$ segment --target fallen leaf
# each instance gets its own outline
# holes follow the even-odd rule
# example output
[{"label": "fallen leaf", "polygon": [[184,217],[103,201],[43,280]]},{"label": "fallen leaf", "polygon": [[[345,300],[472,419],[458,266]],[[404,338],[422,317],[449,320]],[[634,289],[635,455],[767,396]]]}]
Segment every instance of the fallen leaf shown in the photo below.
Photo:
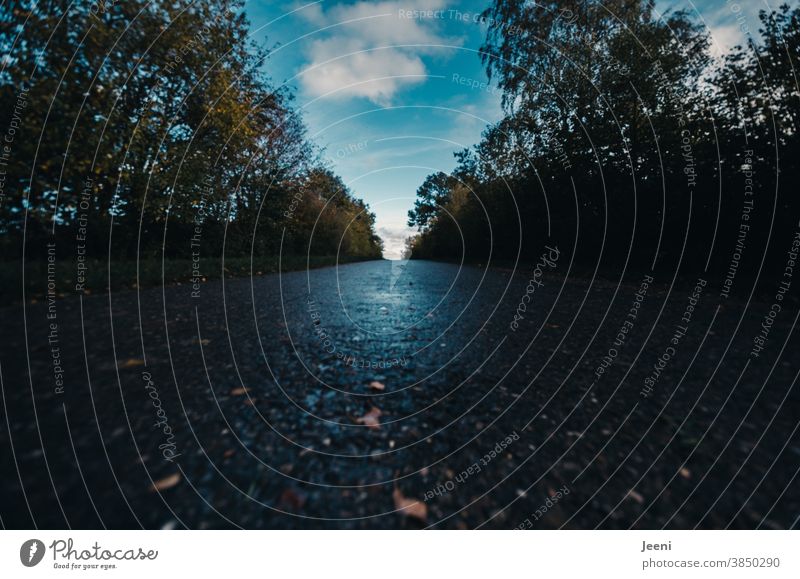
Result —
[{"label": "fallen leaf", "polygon": [[369,384],[369,388],[379,391],[384,391],[386,386],[382,383],[378,381],[373,381]]},{"label": "fallen leaf", "polygon": [[169,489],[175,486],[180,482],[181,478],[180,473],[175,473],[173,474],[154,482],[149,492],[158,492]]},{"label": "fallen leaf", "polygon": [[365,415],[356,419],[356,423],[365,425],[372,429],[379,429],[380,427],[379,417],[382,415],[382,411],[376,407],[372,407]]},{"label": "fallen leaf", "polygon": [[247,389],[242,387],[233,390],[229,393],[233,396],[238,396],[243,395],[247,393]]},{"label": "fallen leaf", "polygon": [[139,366],[144,365],[144,360],[140,359],[130,358],[119,364],[119,368],[130,368]]},{"label": "fallen leaf", "polygon": [[427,505],[423,502],[413,499],[406,498],[398,488],[393,491],[393,497],[396,508],[401,511],[403,515],[417,519],[423,522],[427,521]]},{"label": "fallen leaf", "polygon": [[637,492],[632,489],[631,489],[628,494],[629,498],[630,497],[638,503],[641,504],[645,503],[644,502],[644,498]]},{"label": "fallen leaf", "polygon": [[295,511],[301,509],[304,505],[306,501],[306,495],[299,493],[287,488],[282,493],[279,499],[279,505],[285,510]]}]

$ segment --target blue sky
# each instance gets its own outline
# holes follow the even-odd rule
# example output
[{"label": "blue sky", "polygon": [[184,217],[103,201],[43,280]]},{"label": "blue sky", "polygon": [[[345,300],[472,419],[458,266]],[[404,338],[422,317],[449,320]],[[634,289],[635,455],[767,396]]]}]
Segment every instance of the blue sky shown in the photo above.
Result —
[{"label": "blue sky", "polygon": [[[328,160],[357,196],[367,201],[377,216],[378,233],[384,238],[387,258],[399,258],[403,240],[413,232],[405,226],[407,210],[413,206],[415,191],[427,175],[435,171],[449,171],[455,166],[454,152],[478,142],[485,126],[501,118],[500,93],[489,85],[477,53],[487,28],[475,18],[488,3],[484,0],[412,0],[292,2],[248,1],[246,8],[254,38],[276,48],[264,66],[277,84],[286,83],[294,88],[311,138],[323,147]],[[712,31],[718,53],[741,41],[743,24],[754,32],[758,30],[757,11],[768,6],[760,0],[679,0],[658,3],[659,10],[684,7],[698,14]]]}]

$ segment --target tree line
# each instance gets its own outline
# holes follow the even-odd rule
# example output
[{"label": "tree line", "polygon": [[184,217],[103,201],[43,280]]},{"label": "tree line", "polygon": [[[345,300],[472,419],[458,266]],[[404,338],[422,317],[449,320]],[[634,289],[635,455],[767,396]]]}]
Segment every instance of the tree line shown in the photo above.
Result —
[{"label": "tree line", "polygon": [[502,91],[503,119],[486,129],[479,144],[457,153],[457,167],[450,173],[431,174],[420,187],[408,222],[420,231],[409,243],[414,258],[455,259],[463,253],[468,260],[533,261],[546,243],[555,241],[580,263],[614,267],[711,272],[723,277],[734,264],[740,275],[784,267],[800,218],[798,187],[800,152],[800,87],[800,9],[784,5],[772,12],[762,11],[758,22],[749,22],[733,6],[730,10],[746,42],[721,56],[712,56],[709,31],[685,11],[659,14],[647,0],[564,0],[530,3],[513,0],[495,0],[483,15],[490,25],[481,53],[488,75]]},{"label": "tree line", "polygon": [[374,230],[375,218],[365,203],[357,199],[322,160],[321,151],[310,142],[290,89],[276,84],[265,72],[269,50],[249,40],[249,25],[240,0],[110,1],[28,0],[6,3],[0,9],[0,42],[3,54],[0,87],[4,134],[0,135],[0,251],[6,260],[43,255],[47,244],[56,244],[63,259],[73,259],[76,254],[121,260],[161,256],[190,259],[199,249],[203,256],[275,255],[280,253],[380,258],[383,245]]}]

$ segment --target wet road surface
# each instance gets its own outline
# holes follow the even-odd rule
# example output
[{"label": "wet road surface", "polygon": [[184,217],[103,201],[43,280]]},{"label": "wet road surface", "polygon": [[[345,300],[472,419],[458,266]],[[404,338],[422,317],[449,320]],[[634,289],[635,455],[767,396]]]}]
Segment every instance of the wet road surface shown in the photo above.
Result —
[{"label": "wet road surface", "polygon": [[230,528],[560,528],[789,528],[800,514],[797,370],[796,308],[784,308],[775,319],[759,357],[752,353],[770,302],[722,299],[715,283],[671,285],[669,280],[614,282],[565,279],[566,263],[554,263],[542,272],[487,269],[440,263],[375,261],[318,270],[94,296],[73,296],[3,309],[2,388],[2,525],[12,528]]}]

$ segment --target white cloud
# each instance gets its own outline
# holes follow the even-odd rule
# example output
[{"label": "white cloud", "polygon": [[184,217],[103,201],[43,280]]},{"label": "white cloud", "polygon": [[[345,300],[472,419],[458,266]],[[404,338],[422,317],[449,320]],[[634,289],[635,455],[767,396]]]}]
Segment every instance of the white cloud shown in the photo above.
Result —
[{"label": "white cloud", "polygon": [[320,29],[323,36],[311,42],[307,51],[309,62],[301,74],[301,84],[310,97],[342,98],[362,97],[381,105],[387,105],[401,89],[423,82],[428,72],[420,55],[444,53],[448,50],[438,45],[454,45],[458,42],[441,36],[436,32],[436,21],[428,19],[400,18],[400,11],[419,9],[431,10],[444,8],[445,0],[404,0],[400,1],[371,2],[363,1],[347,5],[335,5],[325,11],[319,4],[303,13],[306,21]]},{"label": "white cloud", "polygon": [[[303,74],[302,80],[305,90],[313,96],[325,96],[331,98],[356,97],[365,97],[378,104],[388,104],[400,88],[425,81],[426,70],[423,62],[419,57],[402,50],[393,48],[368,51],[365,47],[349,39],[333,38],[312,43],[310,53],[312,63]],[[332,56],[350,55],[340,58]]]},{"label": "white cloud", "polygon": [[[727,54],[737,45],[744,45],[747,41],[748,34],[757,35],[760,24],[758,14],[760,9],[769,7],[765,2],[748,2],[744,1],[734,2],[728,2],[724,0],[707,0],[700,2],[689,0],[662,0],[665,10],[677,11],[683,9],[687,10],[696,17],[702,25],[706,27],[711,36],[710,53],[717,57]],[[776,1],[775,6],[780,3]]]},{"label": "white cloud", "polygon": [[338,36],[343,29],[367,41],[389,44],[437,44],[442,40],[434,31],[433,25],[435,21],[431,19],[417,19],[406,17],[400,17],[401,12],[405,14],[414,9],[437,10],[444,7],[445,2],[441,0],[427,0],[411,1],[401,0],[381,2],[362,1],[349,5],[339,4],[324,13],[327,17],[327,24],[346,23],[332,31]]},{"label": "white cloud", "polygon": [[747,40],[746,35],[741,31],[739,26],[735,25],[726,25],[724,26],[712,26],[708,28],[711,38],[710,51],[713,56],[721,56],[727,53],[737,45],[744,45]]},{"label": "white cloud", "polygon": [[416,234],[416,230],[412,228],[405,226],[388,225],[377,229],[377,233],[384,240],[384,257],[388,259],[400,259],[404,250],[406,239]]}]

